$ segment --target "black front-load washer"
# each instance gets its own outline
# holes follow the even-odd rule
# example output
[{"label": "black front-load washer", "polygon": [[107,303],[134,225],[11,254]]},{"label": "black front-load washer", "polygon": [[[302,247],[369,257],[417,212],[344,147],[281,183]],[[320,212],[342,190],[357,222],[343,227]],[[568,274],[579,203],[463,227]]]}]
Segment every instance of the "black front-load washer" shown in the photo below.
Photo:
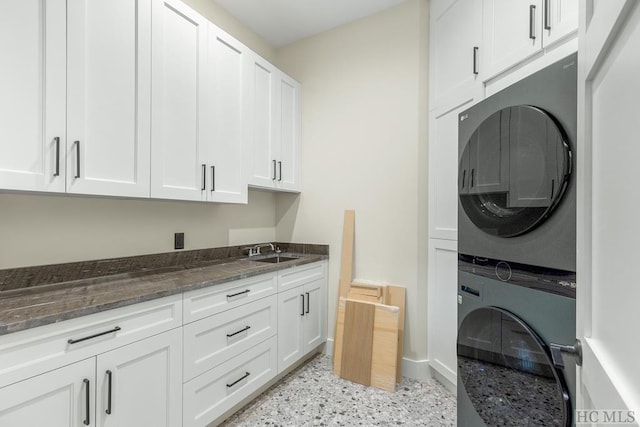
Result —
[{"label": "black front-load washer", "polygon": [[577,53],[545,68],[471,107],[459,115],[458,228],[458,249],[460,253],[531,265],[575,272],[576,248],[576,208],[575,151],[577,112]]}]

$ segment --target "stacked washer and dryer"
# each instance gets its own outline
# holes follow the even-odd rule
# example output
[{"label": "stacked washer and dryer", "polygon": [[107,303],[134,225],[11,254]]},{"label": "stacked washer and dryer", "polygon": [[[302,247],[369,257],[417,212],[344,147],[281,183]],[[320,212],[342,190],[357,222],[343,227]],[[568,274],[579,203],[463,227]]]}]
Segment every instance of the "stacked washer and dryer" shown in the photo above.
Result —
[{"label": "stacked washer and dryer", "polygon": [[577,104],[577,55],[574,54],[524,79],[459,114],[459,165],[458,188],[459,197],[458,242],[459,261],[458,284],[458,426],[469,426],[572,425],[573,402],[575,398],[575,368],[578,358],[559,352],[575,342],[576,185],[575,172]]}]

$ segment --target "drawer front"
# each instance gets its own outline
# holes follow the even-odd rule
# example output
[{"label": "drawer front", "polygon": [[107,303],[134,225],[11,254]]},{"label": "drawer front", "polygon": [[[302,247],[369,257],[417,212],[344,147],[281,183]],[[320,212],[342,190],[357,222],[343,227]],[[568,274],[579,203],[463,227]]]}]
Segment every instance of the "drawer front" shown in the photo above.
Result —
[{"label": "drawer front", "polygon": [[204,427],[218,418],[228,410],[275,377],[277,373],[277,338],[274,336],[243,353],[196,378],[185,384],[183,397],[184,401],[183,414],[184,418],[183,427]]},{"label": "drawer front", "polygon": [[280,291],[290,289],[316,280],[321,279],[325,276],[324,262],[317,262],[315,263],[307,264],[290,268],[285,270],[278,271],[278,282]]},{"label": "drawer front", "polygon": [[113,349],[180,326],[182,322],[182,298],[180,294],[168,297],[102,312],[3,336],[0,346],[0,387],[4,386]]},{"label": "drawer front", "polygon": [[188,292],[184,294],[184,324],[189,323],[239,306],[276,293],[277,287],[277,276],[275,272],[270,274],[262,275],[235,281],[198,290]]},{"label": "drawer front", "polygon": [[243,352],[277,333],[277,295],[270,296],[189,324],[184,327],[184,380],[187,381],[198,375]]}]

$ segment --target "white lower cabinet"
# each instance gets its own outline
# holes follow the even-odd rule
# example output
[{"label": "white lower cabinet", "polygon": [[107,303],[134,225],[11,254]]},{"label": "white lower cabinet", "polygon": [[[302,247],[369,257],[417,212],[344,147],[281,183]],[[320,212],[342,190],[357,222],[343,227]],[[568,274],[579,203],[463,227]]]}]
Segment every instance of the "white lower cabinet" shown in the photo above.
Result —
[{"label": "white lower cabinet", "polygon": [[[7,427],[42,426],[55,427],[79,427],[85,425],[94,425],[94,416],[93,405],[95,393],[93,378],[95,378],[95,360],[93,358],[72,364],[0,389],[0,426]],[[87,412],[87,398],[89,403],[89,409]],[[88,420],[89,424],[84,423]]]},{"label": "white lower cabinet", "polygon": [[107,427],[151,426],[158,427],[172,427],[179,426],[181,421],[182,383],[182,329],[175,329],[117,349],[98,356],[96,362],[97,381],[96,406],[96,425]]},{"label": "white lower cabinet", "polygon": [[282,372],[290,366],[323,342],[326,337],[326,306],[325,287],[326,279],[314,279],[300,286],[278,293],[278,373]]},{"label": "white lower cabinet", "polygon": [[188,382],[184,386],[183,427],[206,426],[272,379],[277,375],[277,339],[275,336],[243,352],[238,356],[223,363]]}]

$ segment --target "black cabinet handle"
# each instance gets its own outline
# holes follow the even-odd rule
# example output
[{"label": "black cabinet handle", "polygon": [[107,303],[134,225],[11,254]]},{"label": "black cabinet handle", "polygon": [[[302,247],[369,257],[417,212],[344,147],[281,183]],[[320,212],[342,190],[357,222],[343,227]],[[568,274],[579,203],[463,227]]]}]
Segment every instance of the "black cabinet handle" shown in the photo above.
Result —
[{"label": "black cabinet handle", "polygon": [[116,332],[121,330],[121,328],[117,326],[112,329],[89,336],[77,339],[70,339],[68,340],[68,344],[75,344],[84,341],[88,340],[108,334]]},{"label": "black cabinet handle", "polygon": [[89,425],[90,423],[90,382],[86,377],[83,381],[83,382],[85,386],[85,412],[86,416],[83,422],[84,425]]},{"label": "black cabinet handle", "polygon": [[466,188],[465,187],[466,174],[466,170],[463,170],[462,185],[462,189]]},{"label": "black cabinet handle", "polygon": [[246,327],[242,329],[230,334],[226,334],[227,337],[229,338],[239,334],[246,331],[250,329],[250,326],[246,326]]},{"label": "black cabinet handle", "polygon": [[80,178],[81,174],[80,165],[80,141],[76,140],[78,141],[73,142],[76,148],[76,173],[75,178]]},{"label": "black cabinet handle", "polygon": [[55,144],[55,151],[56,149],[55,158],[55,171],[53,175],[54,177],[58,177],[60,173],[60,137],[56,137],[54,138]]},{"label": "black cabinet handle", "polygon": [[245,290],[237,293],[231,294],[227,294],[226,297],[229,298],[230,298],[244,294],[246,294],[250,292],[250,290],[248,289]]},{"label": "black cabinet handle", "polygon": [[472,169],[471,174],[471,182],[470,187],[473,188],[474,186],[474,173],[475,169]]},{"label": "black cabinet handle", "polygon": [[309,314],[310,300],[310,296],[309,292],[305,292],[306,296],[306,307],[305,314]]},{"label": "black cabinet handle", "polygon": [[544,5],[544,29],[549,30],[551,29],[550,16],[550,2],[549,0],[545,0]]},{"label": "black cabinet handle", "polygon": [[273,175],[272,180],[274,180],[275,181],[277,177],[276,174],[276,161],[275,159],[271,162],[273,162]]},{"label": "black cabinet handle", "polygon": [[230,388],[232,387],[241,381],[247,378],[251,374],[248,372],[246,372],[244,376],[243,376],[237,380],[230,384],[226,384],[227,387]]},{"label": "black cabinet handle", "polygon": [[477,59],[477,55],[479,48],[474,46],[473,49],[473,73],[474,75],[478,75]]},{"label": "black cabinet handle", "polygon": [[203,164],[201,165],[202,169],[202,184],[201,189],[202,191],[206,190],[206,164]]},{"label": "black cabinet handle", "polygon": [[215,192],[215,166],[211,166],[211,192]]},{"label": "black cabinet handle", "polygon": [[105,411],[106,414],[110,415],[112,412],[112,371],[107,369],[106,373],[108,382],[107,401],[107,407]]},{"label": "black cabinet handle", "polygon": [[535,12],[536,6],[534,5],[530,5],[530,9],[529,24],[530,24],[529,29],[529,38],[533,40],[535,40],[536,36],[535,35],[535,28],[534,30],[535,24]]},{"label": "black cabinet handle", "polygon": [[279,171],[279,176],[278,181],[282,181],[282,161],[278,161]]},{"label": "black cabinet handle", "polygon": [[304,316],[305,312],[305,300],[304,295],[301,294],[300,296],[301,298],[301,311],[300,315],[303,316]]}]

